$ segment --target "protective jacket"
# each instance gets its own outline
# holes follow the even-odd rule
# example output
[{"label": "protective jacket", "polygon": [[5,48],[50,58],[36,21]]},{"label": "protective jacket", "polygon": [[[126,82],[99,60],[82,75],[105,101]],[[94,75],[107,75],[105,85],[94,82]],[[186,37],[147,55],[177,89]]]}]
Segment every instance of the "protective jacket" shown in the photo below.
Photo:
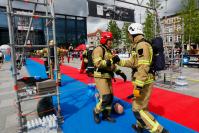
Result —
[{"label": "protective jacket", "polygon": [[[113,56],[111,52],[106,46],[102,45],[101,45],[94,49],[94,50],[92,54],[93,63],[95,68],[94,75],[95,78],[107,78],[109,79],[113,77],[115,71],[116,72],[118,70],[115,64],[113,64],[111,60],[112,60]],[[107,64],[107,61],[110,61],[111,65]]]},{"label": "protective jacket", "polygon": [[153,52],[152,48],[150,44],[144,41],[140,41],[145,38],[141,35],[138,35],[134,40],[135,44],[132,44],[132,50],[130,59],[126,60],[121,60],[119,63],[119,65],[124,67],[128,67],[132,68],[132,81],[136,86],[143,87],[143,86],[151,83],[154,81],[154,77],[150,68],[150,66],[152,62]]},{"label": "protective jacket", "polygon": [[82,54],[84,63],[88,63],[88,57],[87,56],[88,50],[84,50]]}]

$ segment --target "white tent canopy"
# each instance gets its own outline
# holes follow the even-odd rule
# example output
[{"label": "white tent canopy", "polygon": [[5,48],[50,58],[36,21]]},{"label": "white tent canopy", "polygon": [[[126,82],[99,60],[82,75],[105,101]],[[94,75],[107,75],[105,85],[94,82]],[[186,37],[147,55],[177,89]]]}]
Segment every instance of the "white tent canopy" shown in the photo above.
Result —
[{"label": "white tent canopy", "polygon": [[8,45],[5,44],[0,46],[0,51],[1,51],[5,54],[9,54],[10,52],[11,47]]}]

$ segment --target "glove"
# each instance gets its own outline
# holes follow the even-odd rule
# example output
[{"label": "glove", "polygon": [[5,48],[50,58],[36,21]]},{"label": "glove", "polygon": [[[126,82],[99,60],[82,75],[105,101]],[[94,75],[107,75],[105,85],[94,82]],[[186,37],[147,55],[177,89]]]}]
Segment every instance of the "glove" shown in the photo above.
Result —
[{"label": "glove", "polygon": [[123,79],[125,83],[127,79],[127,78],[125,74],[120,70],[119,70],[115,72],[118,76],[119,74]]},{"label": "glove", "polygon": [[118,63],[120,60],[119,56],[117,55],[112,58],[113,64]]}]

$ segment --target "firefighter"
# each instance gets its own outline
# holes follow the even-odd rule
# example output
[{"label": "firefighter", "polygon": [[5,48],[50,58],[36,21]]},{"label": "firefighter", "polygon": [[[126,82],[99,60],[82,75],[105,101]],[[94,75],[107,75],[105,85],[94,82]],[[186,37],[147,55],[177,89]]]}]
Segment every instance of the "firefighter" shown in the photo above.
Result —
[{"label": "firefighter", "polygon": [[[49,48],[50,61],[49,65],[50,65],[49,69],[50,67],[50,71],[47,66],[48,63],[46,62],[47,58],[46,56],[48,55],[48,50],[47,48],[41,49],[43,50],[39,50],[35,51],[38,52],[36,53],[43,57],[45,58],[44,63],[46,69],[47,75],[50,77],[48,78],[54,79],[54,70],[53,72],[55,63],[54,57],[55,59],[54,54],[54,42],[52,39],[49,43],[50,48]],[[61,74],[59,70],[58,74],[58,78],[59,82],[58,83],[60,87],[61,85]],[[61,49],[57,47],[57,54],[60,55],[62,51]],[[60,61],[57,62],[60,63]]]},{"label": "firefighter", "polygon": [[93,77],[94,69],[94,65],[92,59],[92,53],[94,49],[94,45],[91,43],[92,44],[88,45],[87,56],[86,57],[88,61],[87,65],[86,72],[89,77]]},{"label": "firefighter", "polygon": [[132,127],[138,132],[143,132],[144,128],[154,133],[168,133],[168,131],[160,125],[150,113],[149,114],[148,108],[148,104],[149,100],[152,90],[154,79],[154,74],[152,69],[150,66],[152,62],[153,52],[152,48],[150,44],[144,40],[143,28],[141,24],[137,23],[133,23],[128,27],[129,37],[132,42],[132,50],[130,59],[126,60],[120,60],[119,65],[124,67],[128,67],[132,68],[132,79],[134,87],[133,93],[134,95],[133,99],[132,108],[134,114],[137,120],[136,124],[133,124]]},{"label": "firefighter", "polygon": [[96,123],[100,123],[101,120],[100,115],[102,112],[102,120],[105,120],[111,122],[115,122],[115,119],[110,116],[112,103],[113,99],[112,86],[112,81],[111,79],[113,78],[114,72],[118,75],[120,75],[126,82],[126,76],[121,70],[117,69],[116,65],[115,64],[120,60],[116,60],[120,57],[113,57],[112,53],[111,52],[111,47],[113,38],[111,32],[102,32],[100,42],[102,44],[95,48],[92,54],[93,63],[95,68],[94,73],[94,78],[96,85],[97,90],[98,90],[100,95],[100,99],[93,111],[94,119],[94,120]]},{"label": "firefighter", "polygon": [[88,44],[87,47],[83,52],[82,55],[83,59],[82,57],[82,62],[80,70],[80,73],[84,73],[87,67],[88,61],[87,53],[88,51]]},{"label": "firefighter", "polygon": [[49,73],[48,59],[48,48],[44,48],[42,52],[44,61],[44,64],[46,71],[47,76],[49,77],[50,73],[49,75],[50,71]]}]

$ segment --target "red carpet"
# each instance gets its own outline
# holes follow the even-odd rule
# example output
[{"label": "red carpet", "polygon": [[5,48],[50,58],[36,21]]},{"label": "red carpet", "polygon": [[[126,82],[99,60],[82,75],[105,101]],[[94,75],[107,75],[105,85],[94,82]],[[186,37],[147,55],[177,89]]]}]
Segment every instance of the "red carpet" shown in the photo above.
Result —
[{"label": "red carpet", "polygon": [[[197,118],[199,115],[199,98],[197,98],[169,91],[157,88],[154,88],[152,94],[150,101],[149,106],[150,111],[155,113],[168,119],[171,120],[197,131],[199,131],[199,119]],[[119,98],[129,102],[131,103],[131,100],[127,100],[126,97],[132,93],[132,85],[130,81],[124,83],[123,80],[117,79],[117,82],[113,82],[114,95]],[[86,74],[80,74],[78,70],[78,69],[68,66],[61,66],[61,72],[73,78],[85,83],[88,83],[88,78]],[[40,63],[44,63],[41,59],[31,58],[34,60]]]}]

